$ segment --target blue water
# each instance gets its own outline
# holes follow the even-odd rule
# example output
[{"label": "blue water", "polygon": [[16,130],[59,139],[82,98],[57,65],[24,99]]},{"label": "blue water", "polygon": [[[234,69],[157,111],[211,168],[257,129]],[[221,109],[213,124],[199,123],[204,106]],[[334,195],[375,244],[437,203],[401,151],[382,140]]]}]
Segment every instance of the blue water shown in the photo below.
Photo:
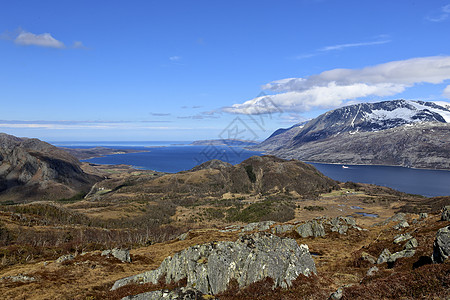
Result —
[{"label": "blue water", "polygon": [[380,216],[377,214],[373,214],[361,212],[357,212],[354,214],[359,214],[363,216],[369,217],[373,217],[376,218]]},{"label": "blue water", "polygon": [[350,168],[345,169],[340,165],[330,164],[312,163],[318,170],[329,177],[342,182],[350,181],[364,183],[374,184],[389,187],[403,192],[422,195],[427,197],[442,196],[446,196],[450,195],[450,171],[436,170],[414,169],[401,167],[381,166],[346,165]]},{"label": "blue water", "polygon": [[140,168],[164,172],[168,172],[173,173],[190,169],[201,163],[214,159],[218,159],[233,164],[237,164],[250,157],[256,155],[261,155],[263,152],[255,151],[249,151],[238,147],[218,146],[169,146],[152,148],[146,147],[135,147],[113,146],[117,149],[124,149],[129,148],[148,151],[149,152],[121,154],[117,155],[113,155],[85,160],[92,163],[103,164],[128,164]]},{"label": "blue water", "polygon": [[[126,164],[145,169],[172,173],[190,169],[203,162],[216,158],[233,164],[237,164],[254,155],[262,155],[261,152],[246,150],[238,147],[218,146],[186,146],[190,142],[170,141],[161,142],[55,142],[54,145],[58,146],[78,148],[88,148],[97,146],[110,147],[117,149],[132,149],[145,150],[150,152],[113,155],[86,160],[90,162],[100,164]],[[417,194],[429,197],[450,195],[450,171],[413,169],[400,167],[347,165],[349,168],[345,169],[340,165],[312,163],[319,171],[333,179],[344,182],[349,181],[374,184],[389,187],[406,193]]]}]

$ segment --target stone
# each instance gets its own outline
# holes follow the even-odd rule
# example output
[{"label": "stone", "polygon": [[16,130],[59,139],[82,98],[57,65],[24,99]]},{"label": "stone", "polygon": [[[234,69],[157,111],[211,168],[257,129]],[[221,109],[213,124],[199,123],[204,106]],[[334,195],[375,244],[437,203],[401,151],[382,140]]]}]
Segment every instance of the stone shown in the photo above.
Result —
[{"label": "stone", "polygon": [[121,299],[122,300],[177,300],[181,299],[186,300],[191,300],[208,299],[213,300],[217,298],[211,296],[207,296],[208,298],[204,297],[205,295],[201,292],[195,289],[189,288],[183,288],[183,287],[171,291],[165,290],[161,290],[143,293],[138,295],[128,296]]},{"label": "stone", "polygon": [[309,237],[321,237],[325,236],[325,230],[322,224],[323,223],[320,223],[315,220],[311,221],[309,221],[296,227],[295,230],[300,236],[304,238]]},{"label": "stone", "polygon": [[219,230],[219,232],[233,232],[241,230],[242,226],[236,225],[231,225],[226,227],[222,230]]},{"label": "stone", "polygon": [[380,255],[377,260],[377,264],[381,264],[388,261],[391,255],[391,253],[388,249],[384,249]]},{"label": "stone", "polygon": [[106,250],[102,251],[101,256],[110,256],[110,255],[118,259],[123,262],[131,263],[131,261],[130,254],[128,249],[123,249],[115,248],[111,250]]},{"label": "stone", "polygon": [[433,247],[433,254],[432,256],[433,262],[438,263],[442,263],[449,258],[450,254],[450,225],[445,227],[438,230],[436,236]]},{"label": "stone", "polygon": [[338,300],[342,299],[343,295],[343,290],[341,286],[339,289],[334,292],[330,295],[329,299],[334,300]]},{"label": "stone", "polygon": [[333,218],[329,223],[331,226],[331,231],[333,232],[337,232],[340,234],[346,234],[346,231],[347,233],[349,226],[347,225],[356,226],[356,222],[353,217],[335,217],[337,218]]},{"label": "stone", "polygon": [[33,277],[21,274],[19,274],[15,276],[9,276],[1,277],[0,280],[8,280],[14,282],[20,282],[24,283],[29,282],[33,282],[37,280]]},{"label": "stone", "polygon": [[276,226],[272,228],[272,233],[277,234],[282,234],[293,231],[294,227],[294,225],[288,224],[283,224],[281,225],[276,225]]},{"label": "stone", "polygon": [[396,244],[412,239],[412,238],[411,234],[407,233],[403,233],[405,234],[401,234],[396,236],[395,237],[393,242]]},{"label": "stone", "polygon": [[63,255],[59,257],[56,261],[56,263],[61,263],[67,261],[73,260],[75,257],[75,256],[71,254],[66,254],[68,255]]},{"label": "stone", "polygon": [[397,230],[400,230],[404,228],[408,228],[410,226],[407,221],[403,220],[404,221],[400,221],[397,225],[396,224],[393,228]]},{"label": "stone", "polygon": [[450,221],[450,206],[445,206],[443,209],[441,217],[442,222],[443,221]]},{"label": "stone", "polygon": [[371,276],[375,275],[375,273],[379,271],[379,268],[376,266],[374,266],[372,267],[368,270],[366,274],[367,276]]},{"label": "stone", "polygon": [[259,231],[264,231],[270,229],[270,225],[271,226],[276,223],[273,221],[264,221],[260,222],[256,222],[247,224],[242,230],[242,232],[248,232],[256,230]]},{"label": "stone", "polygon": [[189,232],[186,232],[178,236],[178,240],[183,241],[187,239],[189,235]]},{"label": "stone", "polygon": [[428,218],[428,214],[426,213],[420,213],[419,215],[419,219],[424,219]]},{"label": "stone", "polygon": [[397,259],[401,258],[410,257],[414,256],[415,252],[415,250],[413,249],[407,249],[409,250],[404,250],[391,254],[387,261],[389,263],[394,263]]},{"label": "stone", "polygon": [[418,247],[418,243],[416,239],[414,238],[413,238],[409,240],[405,245],[404,249],[406,250],[410,249],[414,249]]},{"label": "stone", "polygon": [[157,284],[160,279],[164,279],[168,283],[177,282],[186,277],[188,288],[193,288],[205,294],[216,294],[226,290],[230,280],[235,279],[241,288],[268,277],[272,278],[274,282],[274,287],[288,287],[301,274],[308,276],[312,273],[316,273],[316,267],[307,245],[298,245],[294,239],[280,237],[263,232],[243,236],[234,242],[226,241],[209,243],[190,247],[166,258],[157,269],[121,279],[115,282],[111,291],[129,284],[150,283]]},{"label": "stone", "polygon": [[371,262],[369,263],[375,264],[377,261],[377,259],[373,256],[366,252],[362,252],[361,254],[361,258],[366,261]]}]

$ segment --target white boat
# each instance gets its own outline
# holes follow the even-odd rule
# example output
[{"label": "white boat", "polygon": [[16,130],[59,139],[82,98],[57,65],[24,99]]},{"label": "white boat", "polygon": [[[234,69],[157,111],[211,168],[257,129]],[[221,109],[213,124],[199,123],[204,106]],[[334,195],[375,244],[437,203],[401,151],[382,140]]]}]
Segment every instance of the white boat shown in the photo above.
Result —
[{"label": "white boat", "polygon": [[342,166],[343,169],[348,169],[350,167],[343,165]]}]

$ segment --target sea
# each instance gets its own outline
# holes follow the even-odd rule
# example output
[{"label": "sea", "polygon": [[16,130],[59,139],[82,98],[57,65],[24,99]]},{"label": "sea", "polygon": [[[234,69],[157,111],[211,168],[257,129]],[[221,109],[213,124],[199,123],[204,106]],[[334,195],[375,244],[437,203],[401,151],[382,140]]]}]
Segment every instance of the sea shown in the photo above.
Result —
[{"label": "sea", "polygon": [[[251,151],[240,147],[220,146],[192,146],[190,141],[153,141],[149,142],[53,142],[52,144],[59,147],[78,148],[107,147],[117,149],[130,149],[141,150],[146,152],[109,155],[83,161],[98,164],[126,164],[142,169],[173,173],[190,169],[199,164],[212,159],[218,159],[233,164],[237,164],[254,155],[263,155],[264,153],[257,151]],[[406,193],[422,195],[426,197],[445,196],[450,196],[450,171],[440,170],[416,169],[400,167],[384,166],[352,165],[345,165],[344,169],[342,165],[334,164],[312,163],[320,172],[333,179],[344,182],[349,181],[373,184],[389,187]]]}]

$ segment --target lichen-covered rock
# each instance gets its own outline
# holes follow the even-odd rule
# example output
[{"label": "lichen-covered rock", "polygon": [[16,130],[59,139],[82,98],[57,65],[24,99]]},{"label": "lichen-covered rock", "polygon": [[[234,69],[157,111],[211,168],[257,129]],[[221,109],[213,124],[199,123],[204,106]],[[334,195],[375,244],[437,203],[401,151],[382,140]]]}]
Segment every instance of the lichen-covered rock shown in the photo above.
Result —
[{"label": "lichen-covered rock", "polygon": [[129,296],[123,298],[120,300],[181,300],[179,299],[186,300],[191,300],[208,299],[213,300],[217,298],[210,296],[205,299],[203,293],[195,289],[189,288],[183,288],[183,287],[171,291],[165,290],[161,290],[143,293],[137,295]]},{"label": "lichen-covered rock", "polygon": [[342,217],[337,217],[333,218],[330,222],[328,222],[331,226],[331,231],[333,232],[337,232],[340,234],[346,234],[349,228],[349,226],[356,228],[356,222],[354,218],[352,217],[344,217],[340,216]]},{"label": "lichen-covered rock", "polygon": [[75,256],[71,254],[66,254],[68,255],[63,255],[59,257],[56,261],[56,263],[61,263],[67,261],[73,260],[75,257]]},{"label": "lichen-covered rock", "polygon": [[130,253],[128,249],[123,249],[115,248],[111,250],[106,250],[102,251],[101,256],[108,256],[110,255],[118,259],[123,262],[127,262],[129,263],[131,262]]},{"label": "lichen-covered rock", "polygon": [[294,227],[294,225],[288,224],[283,224],[281,225],[276,225],[276,226],[272,228],[272,233],[277,234],[282,234],[293,231]]},{"label": "lichen-covered rock", "polygon": [[432,259],[433,257],[433,262],[438,263],[442,263],[446,260],[447,260],[450,255],[450,224],[449,226],[439,229],[436,235],[436,236],[433,247],[433,252]]},{"label": "lichen-covered rock", "polygon": [[410,257],[414,256],[415,252],[415,250],[413,249],[406,249],[408,250],[404,250],[397,252],[396,252],[390,255],[387,261],[389,263],[394,263],[397,259],[401,258]]},{"label": "lichen-covered rock", "polygon": [[411,234],[407,233],[403,233],[405,234],[401,234],[396,236],[395,237],[393,242],[396,244],[412,239],[412,238]]},{"label": "lichen-covered rock", "polygon": [[164,278],[166,282],[177,282],[184,278],[187,278],[187,287],[192,287],[206,294],[216,294],[226,290],[230,280],[235,279],[241,288],[267,277],[274,279],[274,286],[288,287],[301,274],[308,275],[316,272],[315,264],[309,252],[308,246],[304,245],[299,246],[295,240],[288,238],[282,238],[266,233],[256,233],[240,237],[236,242],[215,242],[194,246],[177,253],[172,257],[168,257],[163,261],[158,269],[132,276],[116,281],[112,288],[114,290],[125,285],[135,283],[146,283],[150,282],[156,284],[160,279]]},{"label": "lichen-covered rock", "polygon": [[264,231],[269,229],[269,227],[276,223],[273,221],[264,221],[260,222],[256,222],[247,224],[242,230],[242,232],[248,232],[256,230],[257,231]]},{"label": "lichen-covered rock", "polygon": [[375,273],[379,271],[379,268],[376,266],[374,266],[372,267],[368,270],[366,274],[367,276],[371,276],[375,275]]},{"label": "lichen-covered rock", "polygon": [[29,276],[21,274],[19,274],[15,276],[9,276],[1,277],[0,280],[8,280],[14,282],[19,282],[23,283],[32,282],[36,281],[36,278]]},{"label": "lichen-covered rock", "polygon": [[416,239],[414,238],[413,238],[409,240],[405,245],[404,249],[406,250],[410,249],[414,249],[418,247],[418,243]]},{"label": "lichen-covered rock", "polygon": [[426,213],[420,213],[419,216],[420,219],[424,219],[428,218],[428,214]]},{"label": "lichen-covered rock", "polygon": [[400,230],[404,228],[408,228],[410,226],[407,221],[403,220],[404,221],[400,221],[397,225],[396,224],[393,228],[397,230]]},{"label": "lichen-covered rock", "polygon": [[441,220],[446,221],[450,221],[450,206],[445,206],[443,209],[441,217]]},{"label": "lichen-covered rock", "polygon": [[381,264],[388,261],[391,255],[391,253],[388,249],[384,249],[380,255],[377,260],[377,264]]},{"label": "lichen-covered rock", "polygon": [[300,236],[304,238],[309,237],[321,237],[325,236],[325,230],[322,224],[318,222],[315,220],[311,221],[309,221],[296,227],[295,230]]}]

